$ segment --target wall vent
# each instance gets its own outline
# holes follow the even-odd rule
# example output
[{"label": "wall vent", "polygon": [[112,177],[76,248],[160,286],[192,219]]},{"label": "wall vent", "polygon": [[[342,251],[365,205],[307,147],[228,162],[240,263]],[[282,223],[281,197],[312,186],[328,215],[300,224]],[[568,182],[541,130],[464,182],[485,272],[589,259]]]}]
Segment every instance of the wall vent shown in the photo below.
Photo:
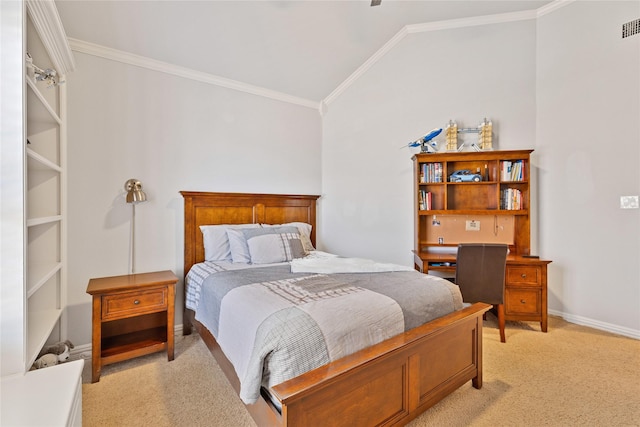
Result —
[{"label": "wall vent", "polygon": [[640,33],[640,19],[635,19],[637,20],[631,21],[622,25],[622,38],[625,38]]}]

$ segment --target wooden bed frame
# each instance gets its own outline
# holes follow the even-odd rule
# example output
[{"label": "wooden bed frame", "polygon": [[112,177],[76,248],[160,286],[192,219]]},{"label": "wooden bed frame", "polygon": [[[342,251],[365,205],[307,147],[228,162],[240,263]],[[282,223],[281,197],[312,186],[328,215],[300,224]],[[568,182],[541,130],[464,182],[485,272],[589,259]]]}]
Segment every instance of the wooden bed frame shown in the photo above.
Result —
[{"label": "wooden bed frame", "polygon": [[[258,426],[329,426],[348,425],[353,426],[404,425],[470,380],[476,389],[482,387],[482,316],[491,306],[478,303],[425,324],[373,346],[323,366],[273,387],[272,394],[283,404],[280,412],[267,397],[262,397],[256,404],[245,405]],[[315,246],[316,213],[316,200],[320,196],[192,192],[181,191],[184,201],[184,270],[185,276],[193,264],[204,261],[204,247],[199,225],[216,224],[264,223],[275,224],[297,221],[309,223],[313,226],[311,239]],[[239,382],[234,369],[209,331],[195,320],[193,311],[184,308],[183,333],[189,335],[193,325],[210,350],[235,390],[239,393]]]}]

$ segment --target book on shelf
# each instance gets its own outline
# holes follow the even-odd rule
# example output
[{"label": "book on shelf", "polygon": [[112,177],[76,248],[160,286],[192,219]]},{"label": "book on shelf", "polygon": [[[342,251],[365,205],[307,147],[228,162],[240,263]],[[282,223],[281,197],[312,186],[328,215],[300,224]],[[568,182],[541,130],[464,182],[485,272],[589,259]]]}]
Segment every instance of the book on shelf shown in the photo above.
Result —
[{"label": "book on shelf", "polygon": [[420,183],[438,183],[442,182],[443,170],[442,163],[435,162],[433,163],[422,163],[420,166]]},{"label": "book on shelf", "polygon": [[425,190],[420,190],[419,193],[419,209],[422,210],[431,210],[432,208],[432,193]]},{"label": "book on shelf", "polygon": [[524,201],[522,196],[522,192],[518,189],[509,188],[501,191],[500,208],[504,210],[522,210],[524,207]]},{"label": "book on shelf", "polygon": [[525,162],[522,160],[518,160],[512,161],[504,160],[500,162],[500,181],[524,181],[525,171],[524,172]]}]

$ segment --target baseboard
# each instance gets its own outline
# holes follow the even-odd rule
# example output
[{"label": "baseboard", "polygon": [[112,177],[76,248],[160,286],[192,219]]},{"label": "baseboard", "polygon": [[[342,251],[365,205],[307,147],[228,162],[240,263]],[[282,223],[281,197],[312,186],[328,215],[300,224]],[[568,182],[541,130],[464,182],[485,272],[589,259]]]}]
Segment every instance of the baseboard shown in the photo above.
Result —
[{"label": "baseboard", "polygon": [[608,323],[595,320],[581,316],[569,314],[559,311],[549,309],[548,314],[557,316],[562,318],[568,322],[573,323],[616,334],[640,340],[640,330],[636,330]]},{"label": "baseboard", "polygon": [[[92,343],[87,343],[89,344],[76,345],[70,351],[69,360],[77,360],[82,359],[90,361],[92,356]],[[174,331],[175,336],[181,336],[183,329],[183,325],[181,324],[175,326]]]}]

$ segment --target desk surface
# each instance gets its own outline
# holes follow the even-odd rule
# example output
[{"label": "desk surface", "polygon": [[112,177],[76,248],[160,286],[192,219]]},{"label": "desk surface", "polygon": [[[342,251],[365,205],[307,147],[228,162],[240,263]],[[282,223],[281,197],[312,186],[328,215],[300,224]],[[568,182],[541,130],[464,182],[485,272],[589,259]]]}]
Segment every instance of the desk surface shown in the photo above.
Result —
[{"label": "desk surface", "polygon": [[[451,261],[455,262],[457,256],[457,252],[419,252],[413,251],[415,256],[426,261],[432,262],[439,261]],[[538,257],[530,257],[521,255],[513,254],[507,254],[507,262],[522,262],[526,263],[530,262],[537,263],[549,263],[552,261],[545,260]]]},{"label": "desk surface", "polygon": [[[418,252],[414,250],[414,262],[418,270],[425,272],[429,270],[443,271],[454,272],[457,254],[455,251],[447,252]],[[533,265],[548,264],[552,261],[539,258],[535,258],[514,254],[507,254],[507,265],[520,264],[528,264]]]}]

